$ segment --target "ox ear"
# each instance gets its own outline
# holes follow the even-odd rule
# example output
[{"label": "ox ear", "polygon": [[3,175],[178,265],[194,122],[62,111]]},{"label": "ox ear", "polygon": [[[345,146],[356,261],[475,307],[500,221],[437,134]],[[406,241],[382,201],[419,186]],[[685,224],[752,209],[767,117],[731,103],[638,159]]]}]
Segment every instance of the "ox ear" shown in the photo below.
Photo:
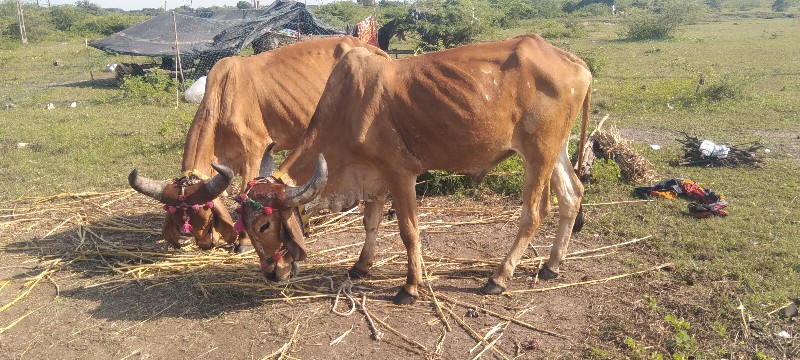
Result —
[{"label": "ox ear", "polygon": [[274,158],[272,155],[272,149],[277,143],[273,142],[268,145],[262,157],[259,172],[259,177],[267,177],[273,174],[275,170],[275,163]]},{"label": "ox ear", "polygon": [[282,220],[281,235],[282,241],[283,241],[294,261],[304,261],[307,255],[307,250],[304,241],[303,229],[299,214],[293,209],[281,210]]},{"label": "ox ear", "polygon": [[164,225],[162,231],[162,235],[167,242],[175,248],[181,248],[180,237],[180,233],[179,235],[177,225],[174,220],[170,214],[165,214],[165,220]]},{"label": "ox ear", "polygon": [[227,244],[234,244],[238,237],[238,233],[234,229],[234,223],[229,213],[218,197],[213,201],[213,205],[212,209],[214,225],[215,227]]}]

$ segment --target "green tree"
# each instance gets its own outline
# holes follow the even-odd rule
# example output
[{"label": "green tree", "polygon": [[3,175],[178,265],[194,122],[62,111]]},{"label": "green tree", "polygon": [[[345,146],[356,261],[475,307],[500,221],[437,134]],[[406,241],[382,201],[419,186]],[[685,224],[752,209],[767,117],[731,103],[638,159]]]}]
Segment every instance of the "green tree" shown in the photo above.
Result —
[{"label": "green tree", "polygon": [[240,0],[236,5],[237,9],[250,9],[253,7],[251,2],[250,1]]},{"label": "green tree", "polygon": [[85,20],[90,15],[84,11],[72,5],[58,5],[49,7],[50,21],[58,30],[66,32],[72,30],[74,26]]},{"label": "green tree", "polygon": [[788,10],[789,6],[788,2],[785,0],[775,0],[772,5],[771,7],[773,11],[778,12],[783,12],[787,10]]},{"label": "green tree", "polygon": [[450,48],[476,41],[479,37],[487,35],[495,29],[499,16],[499,12],[493,9],[488,1],[480,0],[419,0],[416,4],[418,11],[418,18],[412,25],[419,37],[418,48],[424,51],[430,51]]}]

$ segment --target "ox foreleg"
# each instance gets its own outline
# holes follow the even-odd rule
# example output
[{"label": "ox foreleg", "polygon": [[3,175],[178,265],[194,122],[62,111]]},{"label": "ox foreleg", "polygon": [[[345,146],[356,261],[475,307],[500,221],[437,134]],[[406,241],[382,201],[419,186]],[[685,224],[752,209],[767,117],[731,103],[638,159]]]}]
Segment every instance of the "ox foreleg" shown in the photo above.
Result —
[{"label": "ox foreleg", "polygon": [[513,275],[515,268],[531,241],[540,224],[544,209],[548,203],[545,191],[550,174],[545,175],[542,164],[532,164],[525,161],[525,176],[523,192],[523,203],[518,232],[513,246],[487,283],[480,291],[484,294],[499,294],[507,290],[507,282]]},{"label": "ox foreleg", "polygon": [[539,272],[538,277],[545,280],[557,277],[560,263],[565,259],[572,232],[583,224],[576,225],[576,220],[581,212],[581,203],[584,189],[579,179],[573,170],[567,154],[567,146],[566,141],[558,157],[551,179],[550,184],[558,199],[559,219],[558,227],[549,258],[543,267]]},{"label": "ox foreleg", "polygon": [[366,234],[365,241],[358,260],[348,272],[350,278],[358,278],[367,276],[374,262],[377,242],[377,231],[382,219],[383,213],[383,207],[385,200],[385,196],[382,196],[377,199],[365,202],[363,223]]},{"label": "ox foreleg", "polygon": [[422,279],[422,265],[421,248],[419,240],[418,213],[415,191],[415,176],[398,176],[386,177],[393,180],[390,189],[394,204],[401,238],[407,252],[407,277],[406,284],[398,291],[393,300],[394,304],[403,305],[413,304],[419,296],[417,288]]}]

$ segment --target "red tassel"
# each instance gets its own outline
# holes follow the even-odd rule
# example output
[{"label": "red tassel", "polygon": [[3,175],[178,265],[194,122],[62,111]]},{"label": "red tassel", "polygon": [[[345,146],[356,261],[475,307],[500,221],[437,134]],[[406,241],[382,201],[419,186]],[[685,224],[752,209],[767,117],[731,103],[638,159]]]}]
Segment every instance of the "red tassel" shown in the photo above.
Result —
[{"label": "red tassel", "polygon": [[212,209],[214,206],[213,202],[211,201],[205,203],[205,207],[208,209]]},{"label": "red tassel", "polygon": [[193,229],[192,225],[187,221],[184,224],[181,228],[181,232],[187,234],[191,233]]},{"label": "red tassel", "polygon": [[200,205],[196,204],[192,205],[191,207],[194,212],[199,212],[199,211],[201,207]]},{"label": "red tassel", "polygon": [[234,231],[240,233],[245,231],[245,227],[241,219],[237,219],[237,220],[234,225]]},{"label": "red tassel", "polygon": [[267,206],[265,207],[264,208],[264,213],[267,215],[271,215],[273,213],[273,209],[271,207]]}]

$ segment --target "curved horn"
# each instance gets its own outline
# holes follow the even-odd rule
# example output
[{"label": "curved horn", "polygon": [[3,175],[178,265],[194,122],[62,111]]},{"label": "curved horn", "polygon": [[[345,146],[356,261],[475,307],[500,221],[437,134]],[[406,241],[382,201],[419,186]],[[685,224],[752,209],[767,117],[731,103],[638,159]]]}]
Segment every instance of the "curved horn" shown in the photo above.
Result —
[{"label": "curved horn", "polygon": [[269,176],[273,174],[275,170],[275,163],[274,158],[272,155],[272,149],[277,143],[273,142],[268,145],[263,155],[261,162],[260,168],[258,173],[260,177],[265,177]]},{"label": "curved horn", "polygon": [[323,155],[319,153],[317,166],[311,179],[304,185],[296,187],[287,187],[284,200],[284,205],[288,207],[295,207],[306,204],[315,198],[324,188],[326,184],[328,174],[326,161]]},{"label": "curved horn", "polygon": [[138,192],[159,201],[161,201],[162,196],[168,182],[154,180],[147,178],[138,176],[138,169],[133,169],[129,175],[128,180],[131,187]]},{"label": "curved horn", "polygon": [[214,163],[212,163],[212,167],[219,173],[206,182],[205,186],[207,190],[211,195],[214,198],[218,197],[220,194],[226,190],[234,176],[234,174],[232,170],[226,166]]}]

